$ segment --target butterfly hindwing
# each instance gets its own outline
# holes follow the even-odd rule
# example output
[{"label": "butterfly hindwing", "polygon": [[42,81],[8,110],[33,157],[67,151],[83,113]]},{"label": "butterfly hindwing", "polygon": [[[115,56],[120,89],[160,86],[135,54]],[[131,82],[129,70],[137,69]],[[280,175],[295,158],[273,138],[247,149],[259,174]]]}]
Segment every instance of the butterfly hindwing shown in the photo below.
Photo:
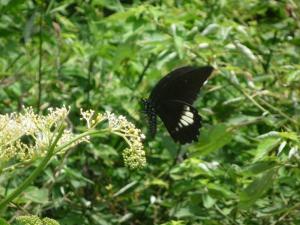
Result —
[{"label": "butterfly hindwing", "polygon": [[165,125],[172,138],[177,142],[183,144],[198,140],[199,133],[199,129],[201,126],[201,118],[198,114],[197,110],[187,103],[181,101],[175,100],[171,100],[169,101],[163,102],[157,112],[158,115],[161,119]]}]

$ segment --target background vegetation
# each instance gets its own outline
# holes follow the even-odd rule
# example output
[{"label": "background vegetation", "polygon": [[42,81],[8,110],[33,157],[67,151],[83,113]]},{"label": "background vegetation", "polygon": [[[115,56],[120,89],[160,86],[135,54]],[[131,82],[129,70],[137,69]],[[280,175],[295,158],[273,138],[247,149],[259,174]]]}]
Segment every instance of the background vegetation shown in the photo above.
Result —
[{"label": "background vegetation", "polygon": [[[199,143],[181,146],[174,143],[161,124],[156,139],[146,138],[147,168],[131,171],[125,167],[120,153],[125,144],[121,138],[113,136],[94,139],[90,144],[81,144],[64,155],[52,161],[43,174],[10,205],[3,214],[4,220],[13,221],[16,216],[31,214],[52,218],[63,224],[227,224],[300,224],[300,169],[299,140],[300,118],[300,3],[295,0],[247,0],[243,1],[225,0],[212,0],[208,1],[190,0],[143,1],[135,0],[58,0],[40,1],[0,0],[0,108],[2,114],[21,110],[23,106],[33,106],[36,112],[44,113],[47,107],[71,106],[70,120],[75,131],[79,132],[84,128],[78,122],[80,108],[91,109],[102,112],[107,110],[124,115],[146,133],[146,118],[141,114],[140,98],[147,97],[151,89],[161,77],[174,68],[184,65],[212,65],[217,69],[202,91],[195,105],[204,120]],[[2,198],[30,174],[35,165],[29,165],[22,169],[0,174],[0,193]]]}]

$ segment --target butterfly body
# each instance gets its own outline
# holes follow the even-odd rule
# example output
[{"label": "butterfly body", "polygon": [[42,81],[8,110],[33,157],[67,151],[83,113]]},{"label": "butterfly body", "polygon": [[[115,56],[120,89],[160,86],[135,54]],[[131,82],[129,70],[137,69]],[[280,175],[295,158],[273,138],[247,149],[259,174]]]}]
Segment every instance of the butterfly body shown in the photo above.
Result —
[{"label": "butterfly body", "polygon": [[195,100],[196,99],[200,89],[209,76],[212,72],[213,68],[209,66],[205,67],[199,67],[186,66],[177,69],[171,72],[159,81],[152,91],[148,100],[143,100],[145,111],[148,117],[151,135],[154,136],[156,132],[157,115],[161,118],[172,138],[177,142],[183,144],[198,140],[199,133],[199,129],[201,126],[201,118],[196,109],[192,105]]}]

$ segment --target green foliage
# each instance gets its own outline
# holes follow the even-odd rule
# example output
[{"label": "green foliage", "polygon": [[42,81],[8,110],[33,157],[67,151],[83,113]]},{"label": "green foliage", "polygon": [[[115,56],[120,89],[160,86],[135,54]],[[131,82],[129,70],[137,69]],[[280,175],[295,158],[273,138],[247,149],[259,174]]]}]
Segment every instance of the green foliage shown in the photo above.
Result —
[{"label": "green foliage", "polygon": [[[172,141],[162,124],[154,140],[147,136],[144,143],[147,154],[147,168],[137,171],[131,171],[126,168],[119,153],[127,145],[118,137],[108,137],[101,135],[89,143],[82,143],[64,154],[53,159],[42,175],[0,215],[8,221],[16,215],[25,212],[55,219],[62,224],[218,224],[299,224],[300,174],[299,135],[300,125],[300,23],[300,2],[295,0],[269,1],[249,0],[244,1],[222,0],[203,1],[195,0],[180,0],[152,1],[130,0],[111,1],[105,0],[79,1],[72,0],[52,1],[21,1],[5,0],[0,2],[0,105],[1,113],[20,111],[23,105],[33,106],[36,111],[44,114],[47,107],[71,106],[70,125],[77,134],[85,128],[78,121],[80,108],[91,108],[98,112],[109,111],[124,115],[146,133],[146,118],[141,114],[140,98],[147,97],[151,89],[162,76],[176,67],[189,64],[215,66],[215,72],[203,88],[195,105],[203,120],[199,142],[180,147]],[[0,185],[0,200],[9,194],[32,172],[32,167],[26,165],[21,169],[1,174]]]},{"label": "green foliage", "polygon": [[209,128],[201,133],[201,138],[198,144],[191,147],[190,150],[193,154],[191,155],[195,156],[200,155],[205,155],[214,151],[218,150],[231,141],[232,137],[232,132],[227,130],[228,128],[223,124],[219,124],[215,126],[210,128]]},{"label": "green foliage", "polygon": [[5,220],[1,218],[0,219],[0,225],[9,225],[9,223]]}]

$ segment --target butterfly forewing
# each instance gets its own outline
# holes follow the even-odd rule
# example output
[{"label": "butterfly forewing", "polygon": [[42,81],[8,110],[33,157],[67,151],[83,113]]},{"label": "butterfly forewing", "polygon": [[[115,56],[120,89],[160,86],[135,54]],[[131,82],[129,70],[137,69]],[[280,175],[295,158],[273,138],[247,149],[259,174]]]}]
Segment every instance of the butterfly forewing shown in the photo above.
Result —
[{"label": "butterfly forewing", "polygon": [[209,66],[199,68],[197,67],[186,66],[186,67],[179,68],[171,72],[162,79],[159,82],[153,90],[150,96],[151,101],[155,104],[163,101],[170,100],[181,100],[187,103],[192,104],[196,98],[198,94],[200,89],[211,73],[213,68]]}]

